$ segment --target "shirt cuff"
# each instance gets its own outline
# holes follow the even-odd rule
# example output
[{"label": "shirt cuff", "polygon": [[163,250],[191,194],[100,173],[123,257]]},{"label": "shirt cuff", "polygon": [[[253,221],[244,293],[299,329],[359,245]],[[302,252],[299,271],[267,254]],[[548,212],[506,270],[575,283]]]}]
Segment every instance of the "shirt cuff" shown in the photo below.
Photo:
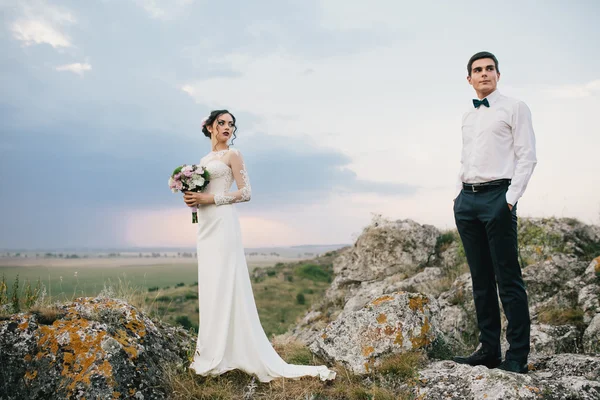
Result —
[{"label": "shirt cuff", "polygon": [[506,194],[506,199],[507,203],[513,206],[516,204],[520,197],[518,194],[513,191],[512,191],[509,189]]}]

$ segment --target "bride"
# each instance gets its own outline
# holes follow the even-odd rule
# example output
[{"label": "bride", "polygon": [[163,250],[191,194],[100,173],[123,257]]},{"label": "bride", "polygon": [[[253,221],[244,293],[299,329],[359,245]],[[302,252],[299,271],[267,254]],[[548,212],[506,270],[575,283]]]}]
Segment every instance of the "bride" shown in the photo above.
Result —
[{"label": "bride", "polygon": [[[202,131],[211,141],[212,151],[199,161],[210,173],[210,182],[202,193],[185,192],[184,201],[189,206],[198,206],[198,230],[197,237],[199,304],[199,330],[196,350],[190,368],[200,375],[218,375],[236,368],[257,376],[261,382],[267,382],[275,378],[299,378],[303,376],[318,376],[322,380],[334,379],[336,373],[323,366],[288,365],[272,347],[261,325],[253,296],[242,240],[240,227],[234,203],[250,201],[251,195],[251,186],[242,155],[238,150],[230,149],[228,143],[231,137],[235,138],[236,118],[226,110],[214,110],[202,124]],[[230,191],[234,179],[238,190]]]}]

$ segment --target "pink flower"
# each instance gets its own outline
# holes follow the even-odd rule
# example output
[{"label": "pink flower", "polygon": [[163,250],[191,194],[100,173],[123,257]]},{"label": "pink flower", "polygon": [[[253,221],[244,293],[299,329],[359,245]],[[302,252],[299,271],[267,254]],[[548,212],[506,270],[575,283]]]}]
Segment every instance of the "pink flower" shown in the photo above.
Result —
[{"label": "pink flower", "polygon": [[177,174],[172,178],[176,181],[179,181],[181,177],[181,173],[177,173],[179,174]]},{"label": "pink flower", "polygon": [[183,185],[181,181],[177,181],[175,184],[175,189],[180,190],[184,189],[183,188]]},{"label": "pink flower", "polygon": [[193,171],[191,169],[189,170],[185,170],[182,172],[185,177],[191,177],[193,175]]},{"label": "pink flower", "polygon": [[205,117],[201,122],[201,127],[203,128],[205,125],[208,119],[208,117]]}]

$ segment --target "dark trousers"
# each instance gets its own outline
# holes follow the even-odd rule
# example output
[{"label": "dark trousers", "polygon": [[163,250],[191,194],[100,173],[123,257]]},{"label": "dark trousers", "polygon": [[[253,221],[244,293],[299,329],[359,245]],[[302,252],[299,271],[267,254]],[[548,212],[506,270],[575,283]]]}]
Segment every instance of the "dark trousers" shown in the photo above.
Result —
[{"label": "dark trousers", "polygon": [[527,295],[522,278],[518,257],[516,203],[512,211],[508,208],[505,196],[508,186],[499,186],[486,191],[478,192],[461,191],[454,204],[455,221],[464,247],[473,282],[473,292],[478,324],[480,332],[479,339],[482,345],[500,354],[501,319],[497,293],[499,293],[508,322],[507,339],[510,347],[506,354],[506,359],[526,361],[530,350],[530,321]]}]

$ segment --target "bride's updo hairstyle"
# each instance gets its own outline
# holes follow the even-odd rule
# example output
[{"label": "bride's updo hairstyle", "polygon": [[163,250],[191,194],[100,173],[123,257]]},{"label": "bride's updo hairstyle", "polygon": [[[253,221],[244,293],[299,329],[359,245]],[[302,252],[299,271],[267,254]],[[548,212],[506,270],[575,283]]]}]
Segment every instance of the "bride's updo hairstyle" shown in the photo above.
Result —
[{"label": "bride's updo hairstyle", "polygon": [[235,132],[237,129],[235,116],[227,110],[213,110],[210,114],[202,123],[202,131],[207,138],[211,138],[211,133],[208,131],[207,126],[212,126],[217,119],[222,115],[227,114],[231,115],[234,125],[232,132],[233,133],[233,137],[231,141],[231,145],[233,145],[233,141],[237,138]]}]

